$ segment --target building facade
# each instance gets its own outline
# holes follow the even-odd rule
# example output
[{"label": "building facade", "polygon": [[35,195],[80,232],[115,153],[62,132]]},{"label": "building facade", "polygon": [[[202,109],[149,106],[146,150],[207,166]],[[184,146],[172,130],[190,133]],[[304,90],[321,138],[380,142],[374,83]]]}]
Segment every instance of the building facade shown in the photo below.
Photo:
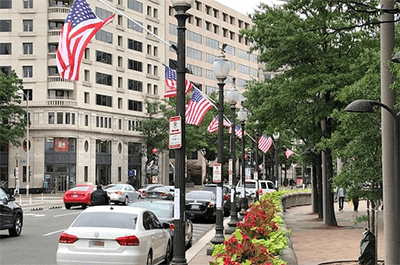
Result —
[{"label": "building facade", "polygon": [[[146,183],[146,172],[141,133],[136,129],[146,117],[145,100],[152,102],[161,100],[165,91],[164,64],[168,65],[170,60],[176,59],[176,54],[162,40],[176,44],[176,21],[170,1],[165,0],[101,0],[86,0],[99,18],[104,19],[116,12],[115,20],[100,30],[88,45],[81,64],[79,82],[60,79],[56,65],[56,52],[62,26],[72,4],[73,0],[5,0],[0,2],[0,69],[6,73],[14,70],[23,81],[23,99],[21,106],[27,110],[30,125],[20,147],[4,144],[0,145],[0,182],[7,187],[19,187],[23,193],[28,187],[31,192],[49,192],[54,189],[62,192],[78,183],[107,184],[121,182],[130,182],[137,188]],[[226,83],[230,84],[235,75],[238,87],[244,87],[247,80],[258,79],[257,56],[248,54],[250,44],[238,34],[240,29],[250,27],[251,21],[247,16],[211,0],[201,2],[197,1],[189,12],[191,16],[187,25],[187,64],[194,74],[186,77],[203,91],[209,94],[217,89],[217,82],[212,71],[212,64],[219,53],[218,48],[224,43],[228,44],[226,51],[232,68]],[[170,160],[166,151],[159,159],[158,182],[169,183]],[[204,161],[199,154],[197,164],[203,167]]]}]

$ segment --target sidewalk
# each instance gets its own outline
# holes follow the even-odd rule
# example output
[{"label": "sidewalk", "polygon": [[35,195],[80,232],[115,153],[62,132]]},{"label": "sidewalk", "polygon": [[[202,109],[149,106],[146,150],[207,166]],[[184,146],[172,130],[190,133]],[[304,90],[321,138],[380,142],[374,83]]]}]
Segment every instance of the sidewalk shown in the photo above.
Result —
[{"label": "sidewalk", "polygon": [[[298,261],[298,265],[317,265],[324,262],[343,261],[357,261],[360,250],[360,241],[367,226],[366,222],[354,224],[356,217],[367,214],[366,201],[362,199],[359,206],[358,212],[354,212],[352,207],[346,202],[343,211],[339,212],[337,203],[335,203],[335,213],[338,226],[333,227],[324,225],[323,222],[318,220],[318,214],[313,214],[311,205],[307,206],[293,207],[283,214],[288,229],[292,230],[291,239]],[[210,239],[215,235],[215,231],[211,230],[204,238],[206,240],[200,240],[189,249],[186,254],[187,261],[189,265],[208,265],[210,261],[214,261],[214,257],[206,255]],[[383,213],[379,210],[378,217],[379,228],[377,237],[378,241],[378,260],[384,260],[383,245]]]}]

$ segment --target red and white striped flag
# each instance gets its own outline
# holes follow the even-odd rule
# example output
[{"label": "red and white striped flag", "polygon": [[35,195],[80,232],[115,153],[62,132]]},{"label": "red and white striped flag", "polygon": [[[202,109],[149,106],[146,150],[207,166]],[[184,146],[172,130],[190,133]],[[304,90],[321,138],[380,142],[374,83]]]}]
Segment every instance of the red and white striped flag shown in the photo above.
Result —
[{"label": "red and white striped flag", "polygon": [[115,13],[103,21],[96,16],[87,4],[85,0],[76,0],[73,4],[62,28],[61,31],[59,43],[56,55],[56,59],[58,71],[63,79],[79,80],[79,72],[80,66],[84,52],[88,44],[97,31],[112,21],[115,15]]},{"label": "red and white striped flag", "polygon": [[294,152],[289,149],[288,148],[285,152],[285,154],[287,159],[291,156],[295,154]]},{"label": "red and white striped flag", "polygon": [[[165,69],[165,82],[168,88],[169,88],[164,95],[165,98],[174,97],[176,97],[177,91],[177,76],[176,71],[166,66]],[[185,94],[189,93],[192,88],[193,88],[193,84],[190,81],[186,80],[185,81]]]},{"label": "red and white striped flag", "polygon": [[[212,133],[218,131],[218,115],[216,115],[210,123],[207,129],[210,133]],[[223,126],[228,127],[230,128],[231,126],[226,120],[224,117],[223,122]]]},{"label": "red and white striped flag", "polygon": [[263,135],[259,138],[258,143],[258,148],[265,153],[267,153],[271,148],[273,144],[273,141],[271,137],[268,137],[268,138],[264,135]]},{"label": "red and white striped flag", "polygon": [[[235,134],[240,140],[242,137],[242,128],[236,124],[235,127]],[[244,130],[244,136],[248,135],[247,134],[246,130],[245,132]],[[231,133],[231,127],[229,127],[229,133]]]},{"label": "red and white striped flag", "polygon": [[201,92],[197,89],[195,87],[192,97],[187,106],[185,115],[186,123],[187,124],[191,124],[199,126],[204,116],[207,112],[209,110],[213,107],[212,103],[206,98],[202,96]]}]

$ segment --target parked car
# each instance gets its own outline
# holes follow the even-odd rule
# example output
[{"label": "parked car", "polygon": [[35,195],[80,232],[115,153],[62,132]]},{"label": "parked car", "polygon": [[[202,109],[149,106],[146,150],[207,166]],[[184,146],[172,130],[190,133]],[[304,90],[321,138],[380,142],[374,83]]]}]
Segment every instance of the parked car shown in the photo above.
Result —
[{"label": "parked car", "polygon": [[83,184],[79,184],[74,187],[74,188],[70,189],[64,193],[63,198],[63,202],[65,206],[66,209],[70,209],[72,205],[73,206],[81,206],[85,208],[91,204],[91,193],[96,189],[91,185]]},{"label": "parked car", "polygon": [[[231,202],[230,198],[231,194],[231,188],[227,185],[223,185],[222,189],[223,203],[224,216],[229,216],[231,208]],[[217,184],[205,184],[202,190],[215,192],[213,193],[216,195],[217,193]]]},{"label": "parked car", "polygon": [[[170,224],[170,229],[169,229],[171,237],[173,243],[174,233],[174,202],[167,200],[155,200],[141,200],[132,203],[128,205],[134,207],[139,207],[144,208],[153,212],[161,222],[165,222]],[[187,248],[191,248],[193,241],[193,224],[190,219],[189,220],[185,215],[184,219],[185,227],[185,244]]]},{"label": "parked car", "polygon": [[139,189],[138,190],[139,193],[141,194],[145,192],[149,189],[153,187],[160,187],[164,185],[160,184],[156,183],[158,184],[147,184],[143,186]]},{"label": "parked car", "polygon": [[211,191],[203,191],[195,190],[187,193],[186,196],[186,201],[185,206],[186,212],[189,218],[194,219],[194,218],[203,217],[207,219],[216,220],[216,195]]},{"label": "parked car", "polygon": [[[249,197],[255,197],[256,193],[260,196],[264,195],[271,192],[276,191],[276,188],[272,181],[266,180],[262,180],[248,179],[245,181],[246,185],[246,194],[251,196]],[[237,185],[236,189],[237,193],[243,194],[242,193],[244,188],[242,184],[242,180],[240,180]]]},{"label": "parked car", "polygon": [[0,230],[8,229],[9,235],[12,236],[20,236],[22,231],[23,223],[23,211],[20,205],[15,202],[15,197],[12,195],[7,193],[4,189],[0,188]]},{"label": "parked car", "polygon": [[148,189],[147,191],[143,192],[142,191],[141,198],[144,199],[159,199],[174,200],[174,193],[175,187],[173,186],[162,186],[158,187],[156,186]]},{"label": "parked car", "polygon": [[109,205],[107,206],[95,206],[86,209],[76,218],[68,229],[60,235],[56,257],[57,264],[137,264],[135,265],[169,263],[171,255],[171,239],[168,230],[169,224],[160,222],[153,212],[142,208]]},{"label": "parked car", "polygon": [[122,203],[126,205],[130,204],[128,203],[134,200],[138,200],[140,198],[140,194],[132,185],[128,184],[109,184],[111,185],[107,185],[104,189],[106,191],[110,198],[110,202],[114,202],[116,204]]}]

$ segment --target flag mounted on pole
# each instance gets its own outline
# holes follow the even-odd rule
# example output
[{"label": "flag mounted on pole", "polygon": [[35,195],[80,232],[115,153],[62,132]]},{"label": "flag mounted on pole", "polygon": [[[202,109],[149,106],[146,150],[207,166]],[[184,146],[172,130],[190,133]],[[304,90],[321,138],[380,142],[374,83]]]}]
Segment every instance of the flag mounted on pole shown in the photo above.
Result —
[{"label": "flag mounted on pole", "polygon": [[264,135],[263,135],[259,138],[258,143],[258,148],[265,153],[267,153],[271,148],[273,144],[273,141],[271,137],[268,137],[268,138]]},{"label": "flag mounted on pole", "polygon": [[295,154],[292,150],[288,149],[285,151],[285,154],[287,159],[291,156]]},{"label": "flag mounted on pole", "polygon": [[[174,97],[176,97],[177,91],[177,76],[176,71],[167,66],[165,66],[165,82],[167,87],[169,88],[164,95],[165,98]],[[192,88],[193,88],[193,84],[190,81],[186,80],[185,81],[185,94],[189,93]]]},{"label": "flag mounted on pole", "polygon": [[[236,124],[235,127],[235,134],[240,140],[242,137],[242,128]],[[229,133],[231,133],[231,127],[229,127]],[[245,137],[247,134],[246,130],[244,133]]]},{"label": "flag mounted on pole", "polygon": [[112,15],[104,20],[99,19],[94,13],[88,5],[85,0],[76,0],[73,4],[62,28],[61,31],[59,43],[56,55],[56,59],[58,71],[63,79],[79,80],[79,72],[80,66],[85,49],[93,36],[104,26],[112,22],[115,14]]},{"label": "flag mounted on pole", "polygon": [[[210,123],[207,129],[210,133],[212,133],[218,131],[218,115],[216,115]],[[223,126],[229,127],[230,128],[231,126],[226,120],[225,118],[223,121]]]},{"label": "flag mounted on pole", "polygon": [[190,100],[186,109],[185,120],[186,118],[186,124],[191,124],[199,126],[204,116],[207,112],[209,110],[213,107],[212,103],[206,98],[202,96],[201,92],[197,89],[195,88],[193,92],[193,94],[191,100]]}]

